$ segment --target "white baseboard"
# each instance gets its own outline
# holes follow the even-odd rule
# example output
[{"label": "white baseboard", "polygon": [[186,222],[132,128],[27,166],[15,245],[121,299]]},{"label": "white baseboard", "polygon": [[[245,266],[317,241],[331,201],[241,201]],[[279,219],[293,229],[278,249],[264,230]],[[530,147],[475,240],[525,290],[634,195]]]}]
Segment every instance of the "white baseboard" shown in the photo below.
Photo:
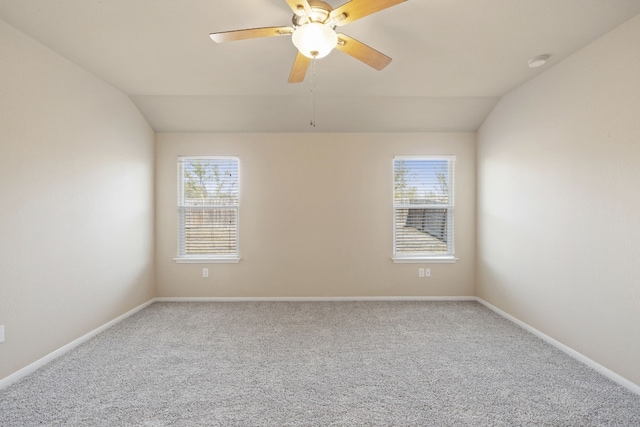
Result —
[{"label": "white baseboard", "polygon": [[343,301],[477,301],[476,297],[472,296],[381,296],[359,297],[352,297],[158,297],[153,300],[156,302],[304,302]]},{"label": "white baseboard", "polygon": [[581,362],[608,378],[626,388],[636,394],[640,395],[640,386],[623,377],[589,358],[568,346],[547,335],[524,322],[496,307],[481,298],[475,297],[477,301],[501,316],[514,323],[577,360]]},{"label": "white baseboard", "polygon": [[14,373],[0,380],[0,389],[7,387],[40,368],[51,361],[64,354],[92,338],[98,334],[139,311],[153,303],[155,299],[151,299],[118,317],[84,335],[79,338],[43,357]]}]

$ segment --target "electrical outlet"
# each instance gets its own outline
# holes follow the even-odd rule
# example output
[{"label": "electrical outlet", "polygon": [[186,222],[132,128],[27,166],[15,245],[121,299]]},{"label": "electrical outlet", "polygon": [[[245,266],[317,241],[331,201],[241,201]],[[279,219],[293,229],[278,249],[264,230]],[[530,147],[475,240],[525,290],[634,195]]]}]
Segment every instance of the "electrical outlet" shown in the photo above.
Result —
[{"label": "electrical outlet", "polygon": [[430,268],[425,268],[425,277],[431,277],[431,272]]},{"label": "electrical outlet", "polygon": [[4,329],[4,325],[1,325],[0,328],[0,343],[4,342],[5,338]]},{"label": "electrical outlet", "polygon": [[205,278],[209,277],[209,269],[207,268],[203,268],[202,271],[202,277]]},{"label": "electrical outlet", "polygon": [[425,277],[425,269],[423,268],[419,268],[419,272],[418,274],[420,278]]}]

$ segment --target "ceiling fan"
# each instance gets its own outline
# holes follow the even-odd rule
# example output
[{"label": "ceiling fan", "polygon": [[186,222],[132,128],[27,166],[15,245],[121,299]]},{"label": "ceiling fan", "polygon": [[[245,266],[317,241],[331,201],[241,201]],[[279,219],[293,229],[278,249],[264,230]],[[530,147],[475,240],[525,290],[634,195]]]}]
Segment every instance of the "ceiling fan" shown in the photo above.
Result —
[{"label": "ceiling fan", "polygon": [[212,40],[218,43],[256,38],[291,35],[293,44],[299,49],[288,80],[289,84],[303,81],[310,63],[314,59],[321,58],[327,55],[335,48],[355,58],[380,71],[391,62],[391,58],[372,48],[344,34],[335,32],[335,28],[401,3],[407,0],[352,0],[334,9],[328,3],[318,0],[285,0],[294,13],[292,20],[293,26],[265,27],[221,32],[209,34]]}]

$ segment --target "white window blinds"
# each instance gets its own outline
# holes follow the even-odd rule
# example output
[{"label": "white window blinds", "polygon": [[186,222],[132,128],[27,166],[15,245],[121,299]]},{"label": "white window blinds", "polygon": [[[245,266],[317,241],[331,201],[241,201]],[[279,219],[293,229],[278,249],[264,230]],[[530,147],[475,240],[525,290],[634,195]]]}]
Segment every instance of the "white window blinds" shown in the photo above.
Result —
[{"label": "white window blinds", "polygon": [[454,171],[455,157],[395,157],[394,165],[394,258],[441,258],[454,256]]},{"label": "white window blinds", "polygon": [[238,238],[239,180],[239,161],[237,157],[178,157],[178,258],[235,258],[239,257]]}]

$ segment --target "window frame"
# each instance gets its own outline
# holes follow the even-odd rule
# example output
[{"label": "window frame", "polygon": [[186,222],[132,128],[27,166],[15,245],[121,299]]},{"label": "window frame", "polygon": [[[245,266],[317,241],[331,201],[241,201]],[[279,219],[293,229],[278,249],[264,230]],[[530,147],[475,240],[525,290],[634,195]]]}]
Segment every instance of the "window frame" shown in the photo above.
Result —
[{"label": "window frame", "polygon": [[[402,156],[394,156],[392,160],[392,214],[392,227],[393,231],[392,254],[392,261],[395,263],[455,263],[458,259],[455,255],[455,171],[456,155],[423,155]],[[395,165],[397,160],[414,160],[439,161],[446,160],[448,163],[448,186],[449,190],[448,199],[448,204],[397,204],[395,196],[395,179],[396,169]],[[452,224],[448,227],[447,240],[447,253],[439,254],[432,254],[425,252],[419,252],[407,254],[397,254],[397,237],[396,222],[397,214],[399,209],[443,209],[447,209],[447,224]]]},{"label": "window frame", "polygon": [[[240,262],[240,229],[239,225],[240,193],[240,161],[239,156],[199,156],[181,155],[177,157],[177,228],[177,256],[173,259],[177,263],[236,263]],[[184,202],[185,197],[184,164],[191,160],[234,160],[237,165],[237,179],[238,195],[236,204],[220,205],[186,205]],[[183,246],[185,229],[184,226],[184,215],[187,209],[195,209],[206,210],[219,210],[226,209],[235,211],[235,245],[236,251],[232,254],[215,254],[189,255],[184,253],[185,249]]]}]

